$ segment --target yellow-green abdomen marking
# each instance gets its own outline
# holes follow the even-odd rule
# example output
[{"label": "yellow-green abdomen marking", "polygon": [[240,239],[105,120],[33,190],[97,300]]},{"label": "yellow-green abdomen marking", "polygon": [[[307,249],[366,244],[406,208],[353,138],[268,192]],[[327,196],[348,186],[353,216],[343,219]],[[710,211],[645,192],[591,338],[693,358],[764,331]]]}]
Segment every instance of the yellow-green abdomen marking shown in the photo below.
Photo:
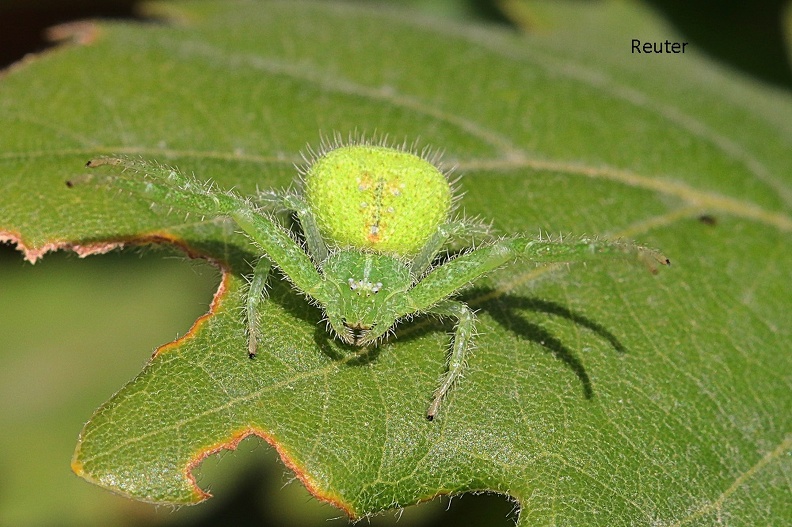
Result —
[{"label": "yellow-green abdomen marking", "polygon": [[383,253],[408,256],[418,252],[440,224],[446,220],[451,207],[452,195],[450,186],[444,174],[431,163],[414,154],[386,147],[369,145],[353,145],[331,150],[316,161],[305,174],[305,189],[307,202],[315,214],[320,231],[330,244],[368,249]]}]

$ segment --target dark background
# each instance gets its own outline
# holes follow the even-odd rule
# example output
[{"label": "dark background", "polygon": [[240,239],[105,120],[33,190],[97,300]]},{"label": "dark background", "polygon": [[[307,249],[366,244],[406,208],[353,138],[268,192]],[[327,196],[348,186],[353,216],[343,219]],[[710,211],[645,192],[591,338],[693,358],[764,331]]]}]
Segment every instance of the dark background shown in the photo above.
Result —
[{"label": "dark background", "polygon": [[[792,90],[792,71],[783,16],[789,0],[642,0],[667,18],[687,40],[716,59],[756,78]],[[41,51],[54,44],[47,39],[46,28],[56,24],[88,18],[119,18],[137,20],[143,22],[157,22],[138,17],[135,0],[72,0],[68,2],[53,0],[0,0],[0,68],[4,68],[28,54]],[[419,8],[423,4],[436,9],[443,3],[455,2],[464,6],[460,11],[470,17],[506,25],[510,24],[505,12],[501,11],[497,0],[415,0],[407,3]]]}]

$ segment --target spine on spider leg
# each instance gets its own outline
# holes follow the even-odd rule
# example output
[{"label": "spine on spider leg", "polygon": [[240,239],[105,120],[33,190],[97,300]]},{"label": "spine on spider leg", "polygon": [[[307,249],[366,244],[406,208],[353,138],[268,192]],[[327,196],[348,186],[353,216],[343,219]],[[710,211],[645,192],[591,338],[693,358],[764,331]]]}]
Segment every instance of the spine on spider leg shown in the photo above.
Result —
[{"label": "spine on spider leg", "polygon": [[634,260],[647,266],[652,273],[657,273],[659,265],[670,265],[670,260],[656,250],[625,240],[610,240],[581,237],[583,238],[533,239],[520,237],[512,239],[508,243],[517,254],[530,261],[541,263],[572,262],[595,260],[601,258],[620,258],[628,260]]},{"label": "spine on spider leg", "polygon": [[246,205],[244,200],[230,193],[225,193],[213,189],[211,183],[204,183],[182,174],[176,169],[138,159],[122,158],[98,158],[88,162],[86,166],[92,168],[103,166],[114,166],[122,169],[117,173],[104,175],[94,178],[100,183],[124,190],[154,203],[191,213],[206,215],[225,215]]}]

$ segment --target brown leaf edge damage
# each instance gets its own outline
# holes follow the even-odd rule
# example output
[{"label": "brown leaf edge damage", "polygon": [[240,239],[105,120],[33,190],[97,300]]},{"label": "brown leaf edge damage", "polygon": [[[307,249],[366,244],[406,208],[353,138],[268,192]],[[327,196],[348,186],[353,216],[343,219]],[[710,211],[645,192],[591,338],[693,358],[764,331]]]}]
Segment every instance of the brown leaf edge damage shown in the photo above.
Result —
[{"label": "brown leaf edge damage", "polygon": [[[192,337],[204,323],[214,315],[228,289],[228,281],[231,276],[229,268],[218,260],[197,252],[182,240],[169,234],[153,233],[124,239],[110,240],[83,244],[64,241],[50,242],[36,248],[26,246],[21,235],[11,231],[0,231],[0,243],[12,243],[23,254],[26,261],[34,264],[48,252],[60,250],[70,250],[76,253],[82,258],[92,255],[103,254],[128,245],[167,244],[178,246],[189,258],[203,258],[220,269],[222,276],[207,313],[198,318],[187,332],[179,338],[156,349],[152,358],[175,349],[184,341]],[[228,439],[198,450],[184,468],[185,477],[194,487],[195,504],[213,496],[199,487],[192,472],[208,457],[223,450],[235,450],[241,441],[249,436],[254,435],[265,441],[273,447],[286,467],[291,470],[313,496],[340,509],[353,520],[359,517],[346,502],[336,495],[326,491],[294,460],[290,452],[272,436],[263,430],[250,426],[232,433]],[[71,465],[72,472],[91,482],[90,476],[86,475],[76,453]]]},{"label": "brown leaf edge damage", "polygon": [[34,264],[48,253],[62,250],[75,252],[80,258],[103,254],[131,245],[172,245],[177,247],[185,253],[191,259],[204,259],[216,266],[225,274],[226,266],[220,261],[193,249],[185,242],[179,238],[167,233],[154,232],[128,237],[83,243],[77,243],[66,241],[57,241],[49,242],[37,247],[29,247],[24,243],[23,238],[19,233],[12,231],[0,231],[0,243],[9,243],[22,253],[25,261]]},{"label": "brown leaf edge damage", "polygon": [[[208,457],[224,450],[235,450],[241,441],[252,435],[256,436],[265,441],[275,449],[284,465],[291,470],[313,496],[338,508],[354,520],[359,516],[339,497],[322,489],[316,480],[307,473],[294,459],[291,453],[270,434],[259,428],[253,426],[249,426],[232,433],[228,439],[216,443],[199,449],[185,466],[184,473],[186,478],[194,488],[195,504],[212,497],[211,493],[200,488],[192,472]],[[155,357],[174,349],[184,340],[189,338],[215,313],[228,289],[227,283],[231,275],[227,267],[220,265],[222,273],[221,283],[213,299],[208,312],[197,319],[188,332],[180,338],[172,342],[159,347],[154,353]]]},{"label": "brown leaf edge damage", "polygon": [[11,231],[0,231],[0,243],[11,243],[22,253],[25,261],[34,264],[47,253],[62,250],[70,250],[76,253],[82,258],[97,254],[104,254],[127,244],[166,243],[172,243],[181,244],[167,236],[159,234],[152,234],[148,236],[131,238],[126,240],[107,241],[84,244],[63,241],[49,242],[37,248],[28,247],[23,241],[23,237],[18,233]]},{"label": "brown leaf edge damage", "polygon": [[319,484],[294,460],[290,452],[272,436],[259,428],[249,426],[231,434],[228,439],[198,450],[185,468],[185,476],[195,488],[196,503],[212,497],[211,493],[203,490],[198,485],[192,471],[199,466],[205,459],[224,450],[235,450],[242,441],[252,435],[264,440],[275,449],[284,465],[293,472],[311,494],[320,501],[326,502],[343,511],[353,521],[360,517],[341,498],[320,488]]},{"label": "brown leaf edge damage", "polygon": [[[229,268],[215,260],[207,257],[203,257],[208,261],[219,268],[222,274],[218,288],[214,294],[207,313],[199,316],[187,332],[182,336],[157,348],[152,355],[152,359],[178,348],[179,345],[193,336],[205,322],[209,320],[216,312],[221,303],[223,297],[228,289],[228,281],[231,276]],[[201,257],[195,255],[190,257]]]}]

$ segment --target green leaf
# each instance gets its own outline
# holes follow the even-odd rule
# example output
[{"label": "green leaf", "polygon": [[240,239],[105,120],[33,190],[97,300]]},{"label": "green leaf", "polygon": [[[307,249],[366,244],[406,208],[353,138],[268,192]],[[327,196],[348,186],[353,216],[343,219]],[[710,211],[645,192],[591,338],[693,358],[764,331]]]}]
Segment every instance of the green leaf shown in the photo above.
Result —
[{"label": "green leaf", "polygon": [[[633,55],[630,40],[682,40],[650,12],[631,4],[526,3],[535,35],[421,17],[413,13],[327,3],[237,3],[207,1],[151,5],[170,24],[93,23],[79,41],[20,64],[0,79],[0,234],[34,260],[53,248],[71,248],[87,255],[134,242],[175,243],[222,266],[225,274],[210,311],[184,337],[159,349],[142,373],[99,409],[82,432],[72,466],[83,477],[131,497],[154,502],[191,503],[207,497],[191,477],[203,458],[252,434],[270,442],[311,492],[356,517],[450,493],[488,491],[510,495],[520,504],[519,525],[786,525],[789,521],[792,439],[790,334],[792,111],[790,97],[721,69],[692,47],[685,54]],[[464,378],[451,392],[437,422],[425,422],[425,407],[444,367],[451,324],[423,318],[402,325],[395,336],[367,356],[347,357],[325,330],[320,315],[276,276],[262,314],[264,335],[258,360],[248,360],[240,308],[244,279],[255,252],[227,221],[191,218],[104,190],[63,184],[84,173],[84,161],[100,154],[127,153],[165,162],[239,192],[289,185],[300,149],[325,134],[357,130],[422,141],[445,151],[445,160],[459,165],[465,212],[492,220],[498,232],[599,234],[632,238],[663,249],[674,267],[656,277],[635,268],[605,262],[567,268],[514,265],[496,273],[462,296],[478,310],[479,335]]]}]

